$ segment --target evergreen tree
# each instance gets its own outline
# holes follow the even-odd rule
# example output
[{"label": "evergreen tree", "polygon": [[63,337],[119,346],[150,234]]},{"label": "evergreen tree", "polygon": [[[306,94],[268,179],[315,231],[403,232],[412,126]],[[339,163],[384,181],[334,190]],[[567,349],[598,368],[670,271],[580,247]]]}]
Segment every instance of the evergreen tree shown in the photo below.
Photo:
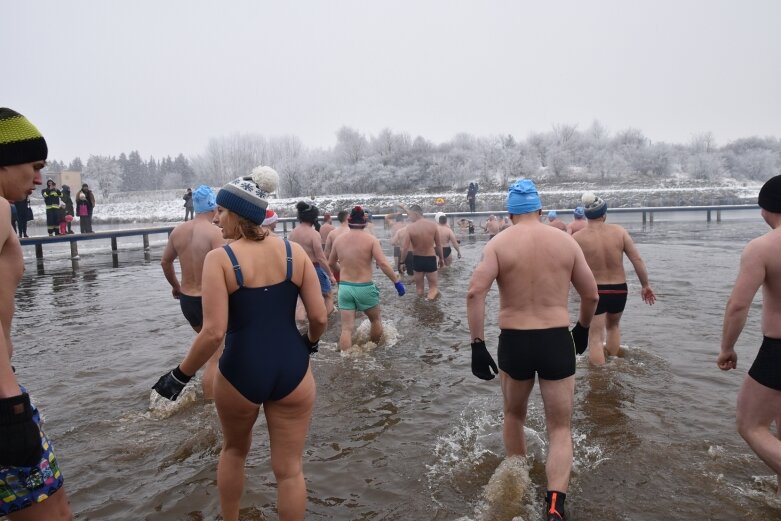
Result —
[{"label": "evergreen tree", "polygon": [[85,168],[84,167],[80,158],[76,156],[71,162],[68,168],[68,170],[77,171],[81,171]]}]

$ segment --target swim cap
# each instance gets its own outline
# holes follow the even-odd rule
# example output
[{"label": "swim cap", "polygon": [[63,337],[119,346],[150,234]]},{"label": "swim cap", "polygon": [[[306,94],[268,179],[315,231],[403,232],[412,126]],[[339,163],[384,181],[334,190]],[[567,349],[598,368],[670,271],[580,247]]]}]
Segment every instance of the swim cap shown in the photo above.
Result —
[{"label": "swim cap", "polygon": [[355,206],[352,210],[347,220],[349,227],[354,228],[361,228],[365,226],[367,222],[367,218],[366,213],[361,206]]},{"label": "swim cap", "polygon": [[279,218],[277,214],[272,210],[271,209],[267,209],[265,217],[263,223],[264,227],[266,225],[271,225],[277,222],[278,222]]},{"label": "swim cap", "polygon": [[265,166],[253,168],[252,175],[238,178],[223,186],[217,194],[216,201],[218,205],[237,214],[256,224],[260,224],[264,221],[267,205],[266,199],[271,192],[275,191],[278,185],[278,174],[274,169]]},{"label": "swim cap", "polygon": [[46,141],[36,127],[22,115],[9,108],[1,107],[0,112],[0,166],[9,166],[46,160],[48,153]]},{"label": "swim cap", "polygon": [[574,215],[575,219],[583,219],[585,216],[585,212],[584,208],[585,207],[579,206],[574,209]]},{"label": "swim cap", "polygon": [[548,212],[547,216],[549,220],[552,220],[557,218],[557,212],[553,210],[552,210]]},{"label": "swim cap", "polygon": [[214,193],[210,187],[206,185],[200,185],[192,194],[192,199],[194,212],[197,214],[213,211],[216,207],[216,198]]},{"label": "swim cap", "polygon": [[602,217],[607,212],[607,203],[592,192],[587,192],[582,195],[582,202],[584,206],[584,210],[585,216],[589,219],[596,219]]},{"label": "swim cap", "polygon": [[520,179],[510,186],[507,199],[507,211],[512,215],[518,215],[533,212],[541,209],[541,202],[535,185],[533,181],[529,179]]},{"label": "swim cap", "polygon": [[758,203],[761,208],[773,213],[781,213],[781,175],[777,175],[768,180],[762,187],[758,196]]}]

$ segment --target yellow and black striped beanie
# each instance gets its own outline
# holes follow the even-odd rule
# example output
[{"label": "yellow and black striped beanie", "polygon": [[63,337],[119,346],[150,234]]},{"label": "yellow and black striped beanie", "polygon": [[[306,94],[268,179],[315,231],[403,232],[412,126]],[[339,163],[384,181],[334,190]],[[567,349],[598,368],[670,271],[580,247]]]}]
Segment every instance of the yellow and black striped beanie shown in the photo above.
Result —
[{"label": "yellow and black striped beanie", "polygon": [[48,148],[45,140],[36,127],[20,114],[8,108],[0,107],[0,167],[28,163],[45,160],[48,154]]}]

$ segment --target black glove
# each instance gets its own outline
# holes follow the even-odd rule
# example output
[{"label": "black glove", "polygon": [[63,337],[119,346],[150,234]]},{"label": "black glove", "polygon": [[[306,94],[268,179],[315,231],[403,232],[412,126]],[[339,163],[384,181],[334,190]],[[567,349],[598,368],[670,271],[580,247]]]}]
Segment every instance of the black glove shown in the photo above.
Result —
[{"label": "black glove", "polygon": [[33,411],[29,396],[26,392],[20,395],[8,398],[0,399],[0,440],[0,467],[6,466],[29,467],[37,466],[40,462],[43,454],[40,429],[33,419]]},{"label": "black glove", "polygon": [[570,332],[574,342],[575,348],[577,354],[583,354],[588,347],[589,333],[589,328],[582,326],[579,321],[575,325]]},{"label": "black glove", "polygon": [[[492,380],[498,372],[498,367],[487,349],[484,341],[480,339],[475,339],[476,341],[471,343],[472,353],[472,373],[479,378],[486,380]],[[493,375],[489,370],[489,367],[493,371]]]},{"label": "black glove", "polygon": [[160,395],[172,401],[176,400],[182,390],[190,380],[192,376],[186,376],[180,369],[178,365],[177,367],[160,377],[156,384],[152,388]]},{"label": "black glove", "polygon": [[318,352],[319,346],[319,339],[315,342],[310,341],[308,336],[308,332],[301,333],[301,335],[304,342],[309,351],[310,355],[314,353]]}]

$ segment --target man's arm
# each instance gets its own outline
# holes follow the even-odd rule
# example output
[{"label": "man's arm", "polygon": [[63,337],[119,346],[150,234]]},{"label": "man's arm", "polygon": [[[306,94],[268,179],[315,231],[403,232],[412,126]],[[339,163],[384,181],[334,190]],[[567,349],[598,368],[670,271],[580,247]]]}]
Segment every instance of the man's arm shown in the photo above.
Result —
[{"label": "man's arm", "polygon": [[379,240],[375,238],[373,242],[372,254],[377,266],[389,279],[394,284],[400,280],[388,262],[382,250]]},{"label": "man's arm", "polygon": [[[12,369],[11,358],[10,331],[6,331],[0,320],[0,398],[5,398],[18,396],[21,392]],[[10,238],[12,228],[10,224],[10,210],[5,199],[0,199],[0,253],[4,249]],[[10,302],[2,302],[0,305],[13,309],[13,292],[8,292]],[[1,278],[5,274],[0,274]]]},{"label": "man's arm", "polygon": [[177,278],[174,265],[174,261],[178,255],[174,246],[173,245],[173,237],[177,230],[174,230],[168,240],[161,259],[161,266],[166,279],[172,287],[172,294],[175,299],[178,299],[181,293],[180,283]]},{"label": "man's arm", "polygon": [[571,277],[571,281],[581,299],[579,316],[578,321],[583,327],[589,328],[597,307],[599,298],[596,281],[591,270],[586,262],[585,257],[579,245],[576,244],[572,247],[575,254],[575,261]]},{"label": "man's arm", "polygon": [[411,241],[408,233],[405,235],[401,245],[400,254],[400,263],[404,263],[408,253],[411,245]]},{"label": "man's arm", "polygon": [[734,350],[734,346],[746,322],[750,306],[757,291],[764,281],[766,273],[764,261],[759,251],[759,245],[753,241],[745,248],[741,257],[740,268],[735,285],[726,305],[724,319],[720,353],[717,363],[722,370],[734,369],[737,364],[737,356]]},{"label": "man's arm", "polygon": [[450,242],[457,252],[458,257],[460,260],[461,256],[461,252],[460,247],[458,240],[453,231],[453,230],[449,229],[449,234]]},{"label": "man's arm", "polygon": [[467,295],[467,314],[470,333],[470,337],[472,341],[477,338],[484,339],[485,301],[488,292],[493,282],[498,275],[498,261],[493,246],[489,243],[484,250],[482,259],[478,264],[473,273],[470,282]]},{"label": "man's arm", "polygon": [[320,235],[315,230],[315,234],[312,235],[311,243],[311,247],[315,255],[317,261],[326,273],[332,284],[335,283],[335,279],[329,266],[329,262],[324,253]]},{"label": "man's arm", "polygon": [[654,293],[649,284],[648,274],[646,266],[640,255],[638,250],[627,231],[623,229],[623,234],[624,252],[627,256],[632,264],[642,286],[641,293],[642,300],[650,305],[654,304],[656,298]]},{"label": "man's arm", "polygon": [[444,256],[442,247],[442,243],[437,225],[435,225],[434,236],[434,245],[436,254],[438,258],[439,268],[443,267],[445,264],[444,260]]},{"label": "man's arm", "polygon": [[[328,264],[332,271],[340,270],[338,262],[338,250],[331,245],[330,252],[328,259]],[[329,239],[330,241],[330,234]]]}]

